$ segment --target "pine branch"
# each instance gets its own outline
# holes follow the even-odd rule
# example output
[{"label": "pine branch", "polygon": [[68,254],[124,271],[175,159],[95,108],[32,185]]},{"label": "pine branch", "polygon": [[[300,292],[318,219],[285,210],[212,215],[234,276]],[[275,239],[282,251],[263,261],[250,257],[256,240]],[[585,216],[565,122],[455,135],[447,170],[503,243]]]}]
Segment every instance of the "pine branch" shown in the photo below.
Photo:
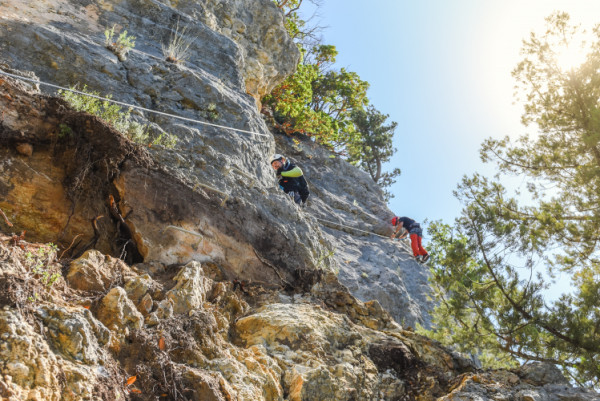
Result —
[{"label": "pine branch", "polygon": [[542,328],[551,334],[560,339],[580,349],[595,353],[599,352],[599,347],[589,347],[577,340],[562,333],[535,317],[516,302],[512,298],[507,292],[498,277],[488,258],[479,230],[475,227],[475,223],[470,219],[469,220],[472,228],[476,234],[478,245],[482,255],[485,266],[495,282],[497,287],[501,292],[503,296],[522,317],[527,320]]}]

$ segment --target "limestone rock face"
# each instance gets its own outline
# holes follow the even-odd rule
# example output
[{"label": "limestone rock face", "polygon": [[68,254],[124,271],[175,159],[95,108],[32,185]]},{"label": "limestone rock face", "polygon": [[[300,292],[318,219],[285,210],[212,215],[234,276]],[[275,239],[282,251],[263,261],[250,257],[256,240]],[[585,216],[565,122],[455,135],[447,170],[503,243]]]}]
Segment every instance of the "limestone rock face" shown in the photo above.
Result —
[{"label": "limestone rock face", "polygon": [[[100,300],[94,290],[75,290],[64,285],[46,291],[38,300],[0,296],[0,397],[10,400],[104,400],[125,399],[132,394],[142,394],[149,398],[160,398],[178,391],[190,400],[328,400],[451,400],[469,399],[562,400],[569,399],[585,401],[598,400],[597,394],[570,386],[556,369],[542,364],[532,364],[513,371],[482,372],[473,364],[435,342],[403,329],[375,302],[365,304],[355,298],[329,274],[310,292],[288,293],[255,285],[240,286],[219,277],[217,265],[193,263],[165,268],[149,263],[133,266],[125,280],[127,289],[115,286]],[[25,261],[27,248],[37,246],[24,241],[18,246],[6,244],[0,239],[0,263],[4,266]],[[10,292],[32,291],[18,269],[7,266],[0,281],[11,281]],[[147,305],[145,320],[136,308],[147,296],[157,301]],[[137,379],[132,385],[124,384],[131,375]]]},{"label": "limestone rock face", "polygon": [[552,364],[539,362],[534,361],[524,365],[519,369],[518,373],[522,380],[529,382],[534,385],[542,386],[550,384],[559,385],[566,385],[568,382],[557,367]]},{"label": "limestone rock face", "polygon": [[[55,242],[66,249],[77,236],[70,253],[77,256],[91,247],[116,257],[124,253],[123,245],[130,239],[137,249],[124,252],[127,262],[158,261],[164,263],[217,262],[228,279],[238,278],[282,288],[299,286],[306,290],[319,280],[321,270],[339,271],[339,280],[364,302],[374,299],[400,323],[411,327],[418,323],[428,326],[427,270],[416,264],[406,251],[385,239],[337,227],[335,221],[381,235],[389,234],[389,212],[377,187],[368,176],[308,142],[298,144],[282,137],[275,142],[254,102],[295,69],[298,51],[285,32],[281,13],[270,0],[235,0],[169,1],[129,0],[116,2],[64,0],[28,4],[11,0],[0,3],[0,58],[11,67],[5,70],[65,86],[80,84],[119,100],[191,119],[254,132],[246,133],[140,112],[134,115],[141,122],[149,122],[153,133],[167,132],[179,138],[174,149],[151,147],[149,153],[131,149],[116,133],[101,127],[95,119],[66,113],[63,104],[39,96],[30,107],[31,85],[15,84],[21,91],[8,88],[8,79],[2,89],[18,102],[0,98],[0,105],[5,113],[2,138],[9,148],[0,147],[0,206],[16,223],[14,230],[29,230],[37,241]],[[277,151],[294,159],[304,170],[311,187],[311,207],[301,213],[276,186],[273,173],[266,160]],[[193,41],[187,59],[177,65],[166,61],[160,48],[169,42],[178,24]],[[123,61],[104,46],[104,30],[111,27],[135,37],[135,46]],[[111,216],[108,197],[113,194],[125,225]],[[73,132],[72,140],[64,139],[65,126]],[[24,144],[32,147],[32,154],[20,152]]]},{"label": "limestone rock face", "polygon": [[430,324],[429,312],[433,307],[428,279],[429,269],[414,260],[409,244],[402,241],[391,241],[392,226],[389,222],[394,215],[385,205],[382,199],[381,189],[374,183],[368,174],[357,169],[338,157],[334,158],[310,141],[298,141],[282,136],[276,137],[278,152],[283,153],[301,167],[311,189],[308,212],[316,218],[324,235],[334,251],[332,257],[336,262],[339,280],[355,296],[363,302],[375,300],[401,325],[414,327],[418,323],[428,328]]},{"label": "limestone rock face", "polygon": [[135,277],[127,281],[124,288],[127,293],[128,297],[137,307],[141,314],[145,316],[149,314],[153,307],[154,301],[151,294],[156,287],[154,280],[152,280],[148,274],[143,274],[145,275]]},{"label": "limestone rock face", "polygon": [[108,339],[109,331],[93,318],[89,312],[79,312],[73,308],[69,309],[51,306],[40,308],[38,312],[44,329],[48,335],[49,341],[38,333],[36,329],[24,320],[20,312],[6,306],[0,312],[0,370],[0,396],[7,401],[29,400],[36,401],[58,400],[71,401],[94,399],[100,394],[99,390],[109,399],[119,399],[123,396],[118,386],[101,384],[109,380],[109,373],[103,365],[108,359],[100,344]]},{"label": "limestone rock face", "polygon": [[[403,382],[397,378],[386,382],[380,374],[392,368],[391,364],[379,370],[377,364],[383,360],[383,355],[373,350],[374,344],[386,342],[385,337],[379,332],[355,325],[344,315],[333,314],[309,304],[273,304],[259,309],[256,313],[238,320],[235,326],[236,334],[245,346],[259,347],[266,350],[267,354],[279,361],[284,368],[285,383],[290,389],[290,400],[320,399],[325,400],[377,399],[386,394],[402,394]],[[410,350],[396,340],[387,339],[404,350],[398,353],[389,352],[395,347],[387,347],[385,353],[398,359],[394,362],[404,370],[414,367],[416,362]]]},{"label": "limestone rock face", "polygon": [[191,262],[182,268],[173,280],[177,282],[176,286],[167,293],[167,298],[174,304],[174,313],[187,313],[201,306],[205,302],[207,293],[212,289],[212,280],[207,279],[204,275],[200,264],[196,262]]},{"label": "limestone rock face", "polygon": [[28,399],[33,400],[60,400],[60,388],[58,382],[60,369],[56,357],[51,351],[48,345],[39,334],[35,333],[34,329],[22,320],[19,314],[5,308],[0,313],[0,333],[0,381],[4,394],[12,400]]},{"label": "limestone rock face", "polygon": [[[574,400],[600,400],[600,394],[572,387],[566,383],[564,377],[560,377],[556,383],[536,384],[520,379],[518,375],[522,373],[517,370],[517,374],[504,371],[468,374],[458,380],[453,390],[446,396],[439,398],[439,401],[462,400],[516,400],[529,401],[544,400],[551,401]],[[535,375],[545,375],[549,371],[548,367],[542,367]],[[540,369],[539,365],[535,370]],[[526,368],[531,372],[530,368]]]},{"label": "limestone rock face", "polygon": [[115,287],[103,298],[98,311],[98,319],[107,327],[114,332],[117,338],[121,340],[129,334],[130,330],[136,330],[141,328],[144,321],[143,317],[131,300],[127,296],[126,291],[120,287]]},{"label": "limestone rock face", "polygon": [[64,357],[69,359],[87,364],[97,364],[103,360],[103,356],[99,353],[99,348],[109,342],[110,338],[110,332],[105,326],[92,316],[88,309],[78,308],[75,310],[62,307],[52,306],[44,306],[39,308],[38,313],[47,328],[50,341],[54,348],[60,351]]},{"label": "limestone rock face", "polygon": [[117,284],[123,280],[123,274],[129,273],[129,267],[121,260],[103,254],[96,250],[89,250],[79,258],[71,262],[70,268],[66,278],[72,287],[81,290],[102,292],[108,290],[112,284]]},{"label": "limestone rock face", "polygon": [[[288,36],[283,25],[283,15],[269,0],[241,1],[170,1],[154,2],[146,0],[134,0],[114,2],[67,0],[53,0],[43,5],[32,2],[26,4],[13,0],[2,3],[3,24],[11,30],[3,30],[5,41],[9,38],[13,43],[2,48],[6,61],[18,69],[17,62],[49,67],[57,72],[56,78],[75,78],[74,69],[81,67],[93,67],[85,72],[91,75],[106,74],[107,78],[125,78],[124,71],[118,68],[117,57],[104,49],[104,30],[114,26],[117,34],[126,29],[129,36],[135,37],[135,48],[142,50],[161,60],[166,60],[160,47],[168,45],[176,28],[183,29],[191,44],[185,63],[195,64],[202,70],[222,79],[225,84],[243,85],[245,91],[259,99],[294,70],[299,56],[299,51]],[[32,28],[29,23],[37,25],[34,37],[18,37],[23,32],[30,33]],[[95,66],[85,56],[86,52],[98,61]],[[148,73],[149,64],[141,66],[139,71]],[[19,49],[31,48],[27,54],[18,54]],[[72,35],[72,30],[79,30],[86,36]],[[136,57],[131,51],[125,61]],[[43,57],[36,61],[35,56]]]},{"label": "limestone rock face", "polygon": [[299,58],[299,52],[288,36],[283,25],[283,14],[277,8],[272,1],[266,0],[257,1],[233,0],[211,0],[191,1],[178,1],[177,8],[190,15],[199,19],[212,29],[232,39],[240,48],[243,60],[242,71],[245,79],[246,91],[259,100],[289,75],[294,72]]},{"label": "limestone rock face", "polygon": [[[106,253],[117,252],[112,240],[118,233],[107,212],[106,203],[108,196],[107,187],[103,183],[118,167],[127,155],[141,155],[131,144],[95,117],[70,112],[62,102],[35,94],[34,86],[15,81],[11,84],[3,79],[0,83],[3,93],[1,105],[5,115],[0,135],[0,206],[12,223],[14,232],[26,231],[28,239],[43,242],[52,242],[79,253],[82,248],[94,246]],[[61,124],[69,126],[87,136],[86,144],[69,135],[62,137],[65,141],[60,146],[57,142]],[[22,156],[13,148],[22,142],[35,143],[37,150],[31,157]],[[101,234],[95,239],[92,221],[97,219],[96,224]],[[97,165],[98,169],[90,169],[90,165]]]},{"label": "limestone rock face", "polygon": [[[299,53],[285,31],[281,12],[268,0],[221,2],[127,0],[118,2],[63,0],[26,4],[13,0],[0,4],[0,58],[16,71],[33,71],[40,79],[68,87],[77,84],[112,95],[115,99],[190,119],[254,132],[246,133],[144,113],[135,116],[142,122],[149,122],[156,135],[165,131],[179,138],[175,150],[155,148],[150,150],[159,165],[149,171],[147,164],[117,162],[122,171],[103,171],[106,162],[89,156],[88,160],[65,154],[75,165],[66,167],[61,159],[56,167],[42,167],[37,161],[56,161],[52,147],[40,145],[40,137],[31,138],[31,131],[46,135],[45,144],[52,143],[51,133],[57,140],[66,125],[78,137],[80,129],[41,103],[37,115],[45,115],[44,119],[20,120],[14,106],[6,111],[4,143],[11,144],[11,155],[2,153],[0,171],[12,181],[0,184],[1,206],[12,218],[18,216],[19,227],[41,226],[36,241],[57,241],[66,248],[77,234],[80,247],[95,240],[91,220],[97,215],[100,235],[95,248],[116,256],[122,252],[113,241],[119,234],[107,209],[108,194],[114,195],[123,216],[130,214],[126,223],[140,254],[129,261],[160,260],[165,263],[186,263],[192,260],[218,260],[234,278],[244,271],[247,278],[283,286],[292,281],[299,270],[314,270],[320,254],[321,242],[309,222],[296,216],[296,212],[281,194],[273,195],[266,190],[274,185],[274,178],[265,160],[273,151],[272,137],[261,118],[255,100],[293,71]],[[166,62],[161,47],[168,44],[178,24],[193,41],[187,58],[178,64]],[[105,46],[104,31],[114,26],[117,32],[135,36],[135,47],[123,62]],[[36,150],[24,166],[16,149],[26,141]],[[282,268],[281,279],[270,269],[265,269],[261,257]],[[87,200],[62,187],[63,182],[77,184]],[[16,205],[30,202],[36,200],[36,211],[17,209]],[[94,124],[88,121],[80,130],[95,131]],[[72,146],[73,152],[89,153],[90,149]],[[296,221],[294,229],[285,225],[290,219]],[[111,144],[113,139],[102,137],[102,143]],[[100,181],[91,183],[89,173]],[[226,26],[236,27],[230,33]]]},{"label": "limestone rock face", "polygon": [[[25,125],[19,118],[5,120],[1,134],[3,147],[0,169],[3,173],[0,179],[0,207],[15,224],[15,229],[33,232],[34,240],[57,243],[75,255],[92,247],[116,256],[122,255],[131,263],[154,260],[168,264],[183,263],[193,260],[218,262],[230,278],[239,277],[283,287],[293,283],[308,288],[315,282],[317,270],[331,267],[332,260],[322,257],[326,244],[318,230],[279,192],[271,194],[263,188],[240,186],[240,173],[250,176],[230,163],[237,157],[248,158],[248,163],[266,171],[269,167],[263,161],[267,153],[265,143],[254,143],[241,136],[211,139],[211,147],[206,144],[201,147],[220,159],[206,169],[193,167],[188,162],[206,157],[198,148],[182,148],[178,152],[160,151],[154,154],[160,165],[153,161],[144,149],[133,145],[97,118],[70,110],[62,102],[34,95],[28,87],[8,79],[0,83],[8,96],[0,99],[8,114],[16,116],[29,112],[32,116]],[[24,140],[35,143],[39,149],[25,165],[11,145]],[[226,164],[223,156],[216,153],[217,142],[225,146],[240,145],[235,149],[220,148],[231,155]],[[69,126],[73,135],[57,137],[63,125]],[[53,176],[36,172],[54,169],[54,162],[61,173]],[[222,196],[205,186],[227,191],[225,204]],[[229,168],[228,176],[212,165]],[[33,165],[31,159],[37,155],[41,164]],[[24,99],[29,96],[30,101],[15,102],[8,99]],[[263,174],[264,181],[273,181],[273,176],[269,173],[268,178]],[[114,209],[112,205],[111,196],[119,200]],[[75,157],[85,150],[87,158]],[[124,223],[115,217],[115,209]]]},{"label": "limestone rock face", "polygon": [[[0,218],[0,398],[11,400],[114,400],[133,399],[242,400],[331,400],[556,399],[597,400],[597,394],[568,386],[551,368],[532,366],[513,371],[480,372],[473,362],[399,325],[428,324],[427,269],[412,262],[408,251],[389,241],[391,211],[385,207],[380,191],[367,176],[313,143],[271,134],[255,102],[293,70],[299,53],[284,31],[281,14],[270,0],[3,0],[0,4],[0,70],[65,86],[80,84],[121,101],[186,118],[182,119],[133,110],[136,121],[149,124],[152,136],[167,132],[177,137],[175,148],[135,144],[97,117],[74,111],[66,102],[50,95],[48,87],[0,76],[0,207],[12,224]],[[285,154],[303,169],[312,191],[308,208],[299,209],[277,187],[267,159],[275,152]],[[57,273],[68,266],[68,277],[51,286],[30,272],[26,254],[44,245],[30,241],[57,243],[65,260],[50,262]],[[168,43],[179,23],[193,40],[188,57],[175,64],[166,60],[160,48]],[[104,31],[112,27],[135,37],[136,46],[125,56],[117,56],[104,44]]]}]

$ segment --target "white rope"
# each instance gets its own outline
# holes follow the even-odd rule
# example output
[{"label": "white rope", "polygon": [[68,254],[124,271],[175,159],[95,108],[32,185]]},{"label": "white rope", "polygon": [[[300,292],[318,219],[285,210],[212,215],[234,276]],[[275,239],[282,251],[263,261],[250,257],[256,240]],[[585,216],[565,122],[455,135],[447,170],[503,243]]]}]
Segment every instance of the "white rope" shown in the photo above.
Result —
[{"label": "white rope", "polygon": [[343,227],[361,232],[372,235],[378,236],[384,238],[389,238],[389,237],[381,235],[371,232],[352,227],[344,225],[340,223],[330,221],[315,217],[318,221],[322,221],[323,222],[337,225]]},{"label": "white rope", "polygon": [[[345,225],[340,223],[330,221],[314,217],[316,218],[316,220],[326,223],[333,224],[353,230],[376,236],[387,239],[390,239],[390,237],[385,236],[368,231],[363,230]],[[412,249],[407,246],[409,245],[400,240],[399,242],[402,247],[406,250],[412,252]]]},{"label": "white rope", "polygon": [[68,88],[63,87],[45,82],[8,73],[4,71],[0,70],[0,75],[8,76],[17,79],[31,82],[37,84],[43,85],[57,89],[63,90],[82,95],[113,103],[144,111],[151,113],[200,124],[218,128],[256,135],[266,137],[270,137],[268,135],[246,130],[225,126],[210,123],[193,119],[166,113],[119,101],[83,92]]},{"label": "white rope", "polygon": [[[204,125],[246,133],[268,137],[267,135],[254,132],[205,122],[192,119],[171,114],[157,111],[134,105],[99,96],[52,84],[8,73],[4,71],[0,70],[0,75],[8,76],[17,79],[31,82],[37,84],[45,85],[54,88],[69,91],[78,94],[129,107],[160,115],[192,122]],[[389,238],[389,237],[381,235],[375,233],[344,225],[340,223],[330,221],[318,218],[315,219],[326,223],[333,224],[353,230],[365,233],[369,235],[374,235],[383,238]],[[182,229],[178,227],[170,226],[166,228],[171,228],[186,232],[190,234],[200,236],[199,234]]]}]

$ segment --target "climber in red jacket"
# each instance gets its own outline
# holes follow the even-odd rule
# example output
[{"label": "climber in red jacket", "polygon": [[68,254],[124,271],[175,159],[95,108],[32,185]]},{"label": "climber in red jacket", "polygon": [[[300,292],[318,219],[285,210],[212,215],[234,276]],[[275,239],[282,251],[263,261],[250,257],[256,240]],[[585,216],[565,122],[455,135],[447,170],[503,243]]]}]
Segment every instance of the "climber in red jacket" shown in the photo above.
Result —
[{"label": "climber in red jacket", "polygon": [[419,223],[407,217],[400,217],[394,216],[391,222],[395,229],[395,230],[391,237],[393,239],[397,237],[400,239],[405,238],[407,234],[402,232],[404,228],[410,236],[411,245],[415,259],[419,262],[426,262],[429,258],[429,254],[422,246],[422,230]]}]

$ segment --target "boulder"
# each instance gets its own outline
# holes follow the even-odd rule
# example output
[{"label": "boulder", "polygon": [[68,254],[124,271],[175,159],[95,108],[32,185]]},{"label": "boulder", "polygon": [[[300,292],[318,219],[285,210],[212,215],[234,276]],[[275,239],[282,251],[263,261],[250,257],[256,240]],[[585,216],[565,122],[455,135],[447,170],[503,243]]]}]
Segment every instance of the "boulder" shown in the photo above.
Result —
[{"label": "boulder", "polygon": [[33,327],[26,323],[21,315],[15,310],[5,308],[0,311],[0,389],[2,396],[11,401],[24,400],[41,401],[45,400],[56,401],[61,399],[59,380],[61,369],[56,357],[42,336],[36,333]]},{"label": "boulder", "polygon": [[[380,393],[395,394],[406,397],[406,393],[399,394],[398,388],[402,389],[401,380],[387,380],[387,384],[394,387],[382,387],[380,377],[389,368],[407,369],[415,363],[411,352],[397,340],[394,345],[386,340],[376,331],[354,324],[344,315],[332,313],[305,303],[298,304],[271,304],[261,308],[255,313],[237,320],[235,324],[235,334],[244,346],[261,347],[284,368],[284,384],[290,400],[316,399],[323,400],[377,399]],[[402,356],[402,361],[392,361],[384,356],[386,352],[397,357]]]},{"label": "boulder", "polygon": [[45,305],[38,308],[37,313],[44,323],[47,330],[47,335],[54,349],[59,350],[62,356],[75,362],[81,362],[87,364],[97,364],[102,361],[104,361],[104,357],[100,351],[102,346],[106,344],[110,341],[110,331],[99,321],[95,319],[89,310],[82,308],[67,308],[54,305]]},{"label": "boulder", "polygon": [[115,287],[108,292],[103,298],[98,309],[97,317],[116,336],[116,340],[120,342],[129,334],[131,330],[137,330],[143,327],[144,318],[133,303],[127,296],[126,291],[121,287]]},{"label": "boulder", "polygon": [[201,307],[206,300],[212,289],[213,281],[205,277],[202,267],[199,262],[191,262],[181,268],[179,273],[172,279],[178,283],[170,290],[166,294],[166,298],[172,302],[174,313],[181,314],[186,314],[195,309]]},{"label": "boulder", "polygon": [[115,285],[121,284],[124,274],[131,274],[130,269],[122,260],[103,254],[96,250],[88,250],[79,258],[71,262],[68,273],[66,278],[70,286],[78,290],[104,292]]},{"label": "boulder", "polygon": [[523,380],[538,386],[543,386],[549,384],[563,385],[568,384],[568,382],[562,373],[554,364],[535,361],[533,361],[523,365],[518,369],[517,373],[521,378]]}]

